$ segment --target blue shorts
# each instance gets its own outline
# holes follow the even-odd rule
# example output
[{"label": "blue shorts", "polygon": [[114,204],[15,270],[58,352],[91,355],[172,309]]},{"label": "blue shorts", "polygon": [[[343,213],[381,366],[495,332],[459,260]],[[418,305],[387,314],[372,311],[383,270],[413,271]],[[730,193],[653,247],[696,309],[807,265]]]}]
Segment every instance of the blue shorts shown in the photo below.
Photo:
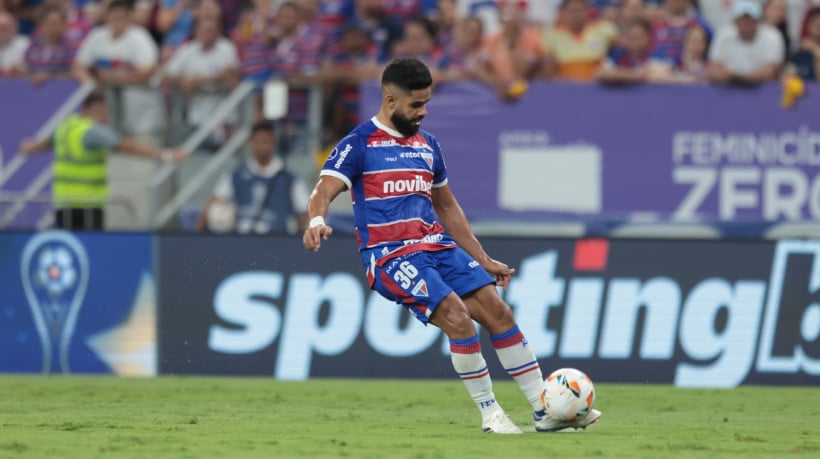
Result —
[{"label": "blue shorts", "polygon": [[462,296],[489,284],[494,284],[495,280],[473,258],[460,248],[453,248],[444,250],[428,252],[420,251],[397,257],[388,261],[382,267],[376,266],[373,288],[386,298],[402,305],[414,313],[418,320],[426,324],[440,302],[452,292]]}]

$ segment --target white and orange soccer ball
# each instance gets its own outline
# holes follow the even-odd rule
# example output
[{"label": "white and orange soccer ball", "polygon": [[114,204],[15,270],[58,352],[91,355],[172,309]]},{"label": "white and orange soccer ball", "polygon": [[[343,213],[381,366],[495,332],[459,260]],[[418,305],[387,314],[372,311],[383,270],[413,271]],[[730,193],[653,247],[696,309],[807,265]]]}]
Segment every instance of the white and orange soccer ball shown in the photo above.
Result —
[{"label": "white and orange soccer ball", "polygon": [[563,368],[554,371],[546,378],[544,388],[541,394],[541,400],[548,415],[555,420],[570,422],[580,420],[587,416],[594,405],[596,396],[592,381],[584,372],[574,368]]}]

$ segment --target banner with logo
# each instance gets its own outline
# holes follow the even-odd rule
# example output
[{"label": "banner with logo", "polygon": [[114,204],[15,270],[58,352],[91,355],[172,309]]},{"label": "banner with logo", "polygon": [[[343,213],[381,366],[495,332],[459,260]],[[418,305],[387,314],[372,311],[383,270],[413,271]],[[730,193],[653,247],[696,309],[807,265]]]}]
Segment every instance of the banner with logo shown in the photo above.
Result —
[{"label": "banner with logo", "polygon": [[73,233],[61,231],[48,231],[36,233],[0,233],[0,372],[57,374],[80,373],[112,373],[125,376],[150,376],[156,374],[156,309],[151,236],[143,234]]},{"label": "banner with logo", "polygon": [[[567,365],[585,370],[597,381],[671,383],[683,387],[733,387],[743,383],[820,385],[820,242],[696,241],[497,239],[482,240],[488,252],[518,269],[504,297],[546,372]],[[158,241],[160,372],[170,374],[267,375],[282,379],[298,380],[313,377],[453,378],[447,340],[436,327],[423,327],[406,311],[368,289],[352,237],[326,240],[318,253],[306,252],[297,238],[159,236]],[[484,332],[483,348],[494,375],[505,377]]]},{"label": "banner with logo", "polygon": [[[535,83],[518,103],[500,103],[493,92],[477,83],[443,84],[435,90],[423,127],[439,138],[444,150],[451,186],[471,218],[585,218],[619,221],[641,220],[738,221],[748,223],[820,218],[820,107],[815,88],[791,110],[781,109],[779,84],[752,89],[732,89],[695,85],[672,85],[610,88],[597,85]],[[362,120],[377,113],[382,94],[376,84],[365,84],[362,93]]]}]

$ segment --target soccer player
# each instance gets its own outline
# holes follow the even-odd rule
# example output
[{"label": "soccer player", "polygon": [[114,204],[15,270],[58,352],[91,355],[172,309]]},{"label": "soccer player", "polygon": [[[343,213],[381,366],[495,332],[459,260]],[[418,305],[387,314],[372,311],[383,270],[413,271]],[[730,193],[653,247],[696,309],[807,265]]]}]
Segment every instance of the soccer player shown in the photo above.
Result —
[{"label": "soccer player", "polygon": [[601,413],[594,409],[586,418],[573,423],[556,421],[545,414],[540,399],[543,383],[541,370],[532,350],[515,322],[511,309],[500,298],[495,285],[506,287],[514,270],[489,256],[474,235],[464,213],[449,187],[441,148],[435,137],[419,128],[431,96],[432,77],[427,67],[419,59],[395,59],[384,70],[381,81],[382,103],[379,113],[357,127],[341,141],[329,156],[309,200],[308,210],[311,220],[303,238],[305,248],[315,251],[320,249],[322,239],[328,239],[333,230],[324,221],[330,202],[346,189],[352,190],[356,234],[369,285],[385,297],[406,307],[424,324],[434,324],[449,337],[452,363],[480,411],[484,432],[504,434],[522,433],[520,429],[509,419],[495,399],[489,374],[473,319],[479,322],[490,334],[492,343],[504,368],[515,380],[532,406],[536,430],[550,431],[573,427],[585,427],[598,419]]}]

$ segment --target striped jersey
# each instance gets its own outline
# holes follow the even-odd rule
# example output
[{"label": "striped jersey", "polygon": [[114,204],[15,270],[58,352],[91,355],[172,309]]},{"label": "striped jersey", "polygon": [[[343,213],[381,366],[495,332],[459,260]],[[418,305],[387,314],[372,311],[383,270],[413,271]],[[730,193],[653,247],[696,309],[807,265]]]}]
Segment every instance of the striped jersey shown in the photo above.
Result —
[{"label": "striped jersey", "polygon": [[455,242],[446,234],[437,219],[432,204],[432,188],[447,185],[447,174],[439,142],[424,129],[408,138],[381,123],[374,117],[355,128],[350,134],[339,142],[327,159],[319,175],[336,177],[344,182],[351,191],[356,235],[365,268],[370,272],[372,267],[394,257],[419,250],[434,251],[455,247]]}]

